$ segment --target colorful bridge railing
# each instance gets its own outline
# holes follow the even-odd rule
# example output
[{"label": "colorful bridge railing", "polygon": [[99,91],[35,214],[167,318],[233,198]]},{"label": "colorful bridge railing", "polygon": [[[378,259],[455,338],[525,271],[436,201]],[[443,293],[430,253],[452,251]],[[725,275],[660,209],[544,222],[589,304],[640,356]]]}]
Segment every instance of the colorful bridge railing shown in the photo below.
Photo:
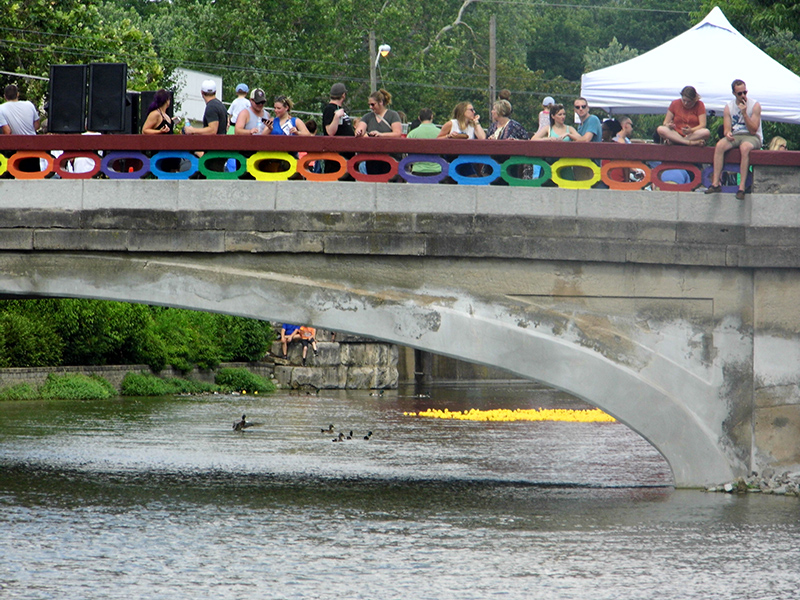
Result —
[{"label": "colorful bridge railing", "polygon": [[[52,135],[48,136],[0,136],[0,176],[23,180],[51,178],[82,179],[104,176],[110,179],[140,179],[146,177],[164,180],[198,178],[232,180],[249,177],[261,181],[280,181],[300,178],[312,181],[336,181],[348,174],[356,181],[387,182],[399,178],[409,183],[439,183],[446,178],[460,185],[488,185],[501,181],[513,186],[537,187],[549,182],[561,188],[587,189],[601,182],[610,189],[623,190],[642,189],[650,185],[658,189],[689,191],[709,184],[713,149],[642,144],[565,143],[555,142],[380,139],[219,136],[160,136],[124,135],[102,136]],[[784,166],[800,166],[800,153],[759,151],[753,154],[751,163]],[[424,176],[411,173],[413,163],[432,162],[442,167],[439,174]],[[689,174],[689,183],[675,183],[662,179],[663,174],[677,170]],[[385,163],[383,174],[367,174],[359,167],[367,161]],[[727,155],[726,172],[738,173],[738,150]],[[77,158],[90,166],[83,172],[75,172],[67,166]],[[322,159],[326,164],[326,173],[316,172],[313,165]],[[635,181],[619,176],[623,171],[638,173]],[[175,172],[166,165],[181,161],[183,170]],[[220,166],[226,163],[235,165],[229,173]],[[39,170],[30,170],[31,160],[40,164]]]}]

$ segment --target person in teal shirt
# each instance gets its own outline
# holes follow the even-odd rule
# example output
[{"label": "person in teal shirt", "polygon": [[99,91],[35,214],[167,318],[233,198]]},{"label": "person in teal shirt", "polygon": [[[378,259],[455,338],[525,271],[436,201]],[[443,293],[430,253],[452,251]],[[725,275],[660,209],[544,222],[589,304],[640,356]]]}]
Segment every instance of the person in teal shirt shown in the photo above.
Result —
[{"label": "person in teal shirt", "polygon": [[[432,123],[433,113],[431,109],[427,108],[422,108],[419,114],[420,125],[407,134],[407,138],[414,139],[432,139],[437,137],[441,129]],[[431,175],[441,173],[441,165],[430,162],[414,162],[412,168],[412,174],[417,175]]]},{"label": "person in teal shirt", "polygon": [[574,110],[580,121],[577,129],[581,137],[578,141],[591,142],[598,142],[602,141],[602,126],[600,120],[597,116],[589,114],[589,108],[587,99],[581,97],[574,101]]}]

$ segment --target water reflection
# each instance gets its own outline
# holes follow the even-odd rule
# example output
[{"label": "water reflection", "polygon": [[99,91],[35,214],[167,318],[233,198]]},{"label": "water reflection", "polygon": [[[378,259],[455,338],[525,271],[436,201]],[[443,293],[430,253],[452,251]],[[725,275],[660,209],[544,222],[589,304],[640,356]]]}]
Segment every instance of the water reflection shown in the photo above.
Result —
[{"label": "water reflection", "polygon": [[[320,598],[324,597],[369,598],[704,598],[717,593],[742,597],[791,597],[800,582],[800,556],[794,540],[800,529],[796,498],[717,495],[673,490],[669,470],[659,454],[621,424],[539,423],[484,423],[410,419],[401,414],[434,406],[452,409],[578,407],[572,399],[522,386],[435,389],[431,399],[414,398],[403,390],[376,398],[365,392],[326,394],[120,400],[112,403],[31,403],[0,406],[0,596],[10,598]],[[319,431],[331,422],[357,439],[337,445]],[[264,425],[233,433],[231,423],[243,413]],[[375,431],[369,442],[357,435]]]}]

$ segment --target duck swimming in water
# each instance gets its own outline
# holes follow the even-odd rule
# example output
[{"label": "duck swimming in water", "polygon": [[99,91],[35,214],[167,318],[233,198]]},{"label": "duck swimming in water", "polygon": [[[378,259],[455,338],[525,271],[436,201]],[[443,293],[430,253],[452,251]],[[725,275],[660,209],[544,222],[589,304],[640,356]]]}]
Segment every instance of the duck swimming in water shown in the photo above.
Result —
[{"label": "duck swimming in water", "polygon": [[344,434],[340,432],[337,438],[332,439],[333,442],[340,442],[344,441]]},{"label": "duck swimming in water", "polygon": [[253,423],[246,423],[246,415],[243,414],[241,420],[234,422],[233,427],[233,431],[240,431],[244,429],[253,425]]},{"label": "duck swimming in water", "polygon": [[330,424],[328,428],[329,429],[321,429],[321,433],[333,433],[334,431],[334,425],[332,424]]},{"label": "duck swimming in water", "polygon": [[365,435],[363,439],[366,440],[370,440],[371,436],[372,438],[373,432],[371,431],[369,431],[367,435]]}]

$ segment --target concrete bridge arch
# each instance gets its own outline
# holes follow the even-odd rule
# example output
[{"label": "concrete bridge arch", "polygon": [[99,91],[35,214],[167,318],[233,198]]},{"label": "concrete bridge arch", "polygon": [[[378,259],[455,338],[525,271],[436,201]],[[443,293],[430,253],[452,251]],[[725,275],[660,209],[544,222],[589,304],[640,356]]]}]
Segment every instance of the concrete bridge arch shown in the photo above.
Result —
[{"label": "concrete bridge arch", "polygon": [[[622,283],[657,286],[652,270],[622,265],[577,265],[554,261],[464,260],[441,258],[307,254],[256,255],[236,254],[139,254],[104,252],[4,253],[1,257],[0,294],[96,298],[174,306],[279,321],[311,323],[319,327],[362,335],[504,369],[564,390],[610,413],[647,439],[669,461],[677,486],[695,486],[727,480],[741,472],[748,458],[737,449],[736,391],[728,390],[724,371],[746,363],[752,351],[737,315],[713,316],[713,301],[696,288],[690,296],[666,302],[663,291],[635,294]],[[691,287],[705,279],[709,288],[724,286],[746,294],[747,280],[727,273],[711,277],[682,268],[680,277],[669,276],[670,281],[681,280]],[[615,294],[586,291],[602,279],[605,290],[617,288]]]}]

